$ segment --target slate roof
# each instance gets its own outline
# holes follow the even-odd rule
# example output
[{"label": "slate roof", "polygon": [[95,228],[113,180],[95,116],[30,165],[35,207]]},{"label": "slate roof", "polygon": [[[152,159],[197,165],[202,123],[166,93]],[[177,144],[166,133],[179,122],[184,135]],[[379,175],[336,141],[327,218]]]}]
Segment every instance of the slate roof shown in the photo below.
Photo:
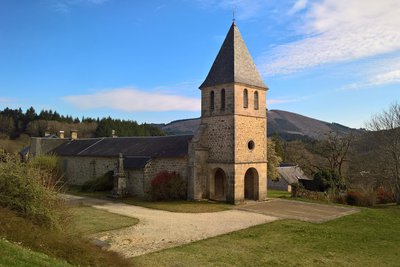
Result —
[{"label": "slate roof", "polygon": [[135,169],[143,169],[145,166],[151,159],[150,157],[127,157],[125,158],[124,159],[124,169],[132,170]]},{"label": "slate roof", "polygon": [[[105,157],[117,157],[121,152],[125,158],[142,158],[144,163],[144,158],[169,157],[183,157],[188,155],[188,144],[193,136],[191,135],[182,135],[180,136],[145,137],[129,137],[107,138],[96,138],[71,140],[64,143],[56,148],[52,152],[60,156],[82,156]],[[126,164],[130,164],[128,159]]]},{"label": "slate roof", "polygon": [[277,170],[281,178],[283,179],[290,185],[294,183],[298,183],[300,179],[301,180],[311,180],[311,179],[307,177],[301,169],[300,167],[296,166],[287,166],[283,167],[277,167]]},{"label": "slate roof", "polygon": [[267,88],[262,79],[245,44],[237,26],[236,26],[235,22],[233,22],[215,60],[205,80],[200,87],[200,89],[212,86],[228,83],[232,83],[236,82],[263,88]]}]

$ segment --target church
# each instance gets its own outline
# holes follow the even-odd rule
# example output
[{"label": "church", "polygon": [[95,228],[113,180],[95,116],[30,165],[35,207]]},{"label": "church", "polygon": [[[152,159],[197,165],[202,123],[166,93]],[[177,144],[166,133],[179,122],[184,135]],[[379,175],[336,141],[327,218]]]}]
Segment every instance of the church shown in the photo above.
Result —
[{"label": "church", "polygon": [[265,200],[267,190],[267,143],[266,92],[268,88],[263,82],[236,24],[233,22],[210,70],[204,81],[200,86],[201,94],[201,124],[195,135],[187,135],[152,137],[114,137],[79,139],[75,134],[72,139],[60,138],[51,139],[41,138],[32,138],[30,152],[32,156],[48,153],[53,153],[58,156],[68,184],[79,185],[113,170],[116,178],[114,191],[121,195],[126,193],[144,198],[149,189],[151,180],[161,171],[175,171],[187,180],[188,198],[196,200],[203,199],[211,199],[236,204],[248,200]]}]

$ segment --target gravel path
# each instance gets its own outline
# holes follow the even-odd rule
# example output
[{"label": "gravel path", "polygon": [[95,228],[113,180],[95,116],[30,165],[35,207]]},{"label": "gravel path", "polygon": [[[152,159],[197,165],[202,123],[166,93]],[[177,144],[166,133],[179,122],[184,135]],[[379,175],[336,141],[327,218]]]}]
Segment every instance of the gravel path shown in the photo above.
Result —
[{"label": "gravel path", "polygon": [[133,257],[160,250],[227,233],[247,228],[252,226],[274,221],[280,219],[277,217],[238,210],[229,210],[220,212],[206,213],[177,213],[151,209],[119,203],[115,203],[104,200],[95,199],[68,195],[63,196],[69,201],[89,205],[96,208],[123,215],[137,218],[140,220],[138,224],[134,226],[93,235],[92,237],[111,244],[110,249],[120,253],[126,257]]}]

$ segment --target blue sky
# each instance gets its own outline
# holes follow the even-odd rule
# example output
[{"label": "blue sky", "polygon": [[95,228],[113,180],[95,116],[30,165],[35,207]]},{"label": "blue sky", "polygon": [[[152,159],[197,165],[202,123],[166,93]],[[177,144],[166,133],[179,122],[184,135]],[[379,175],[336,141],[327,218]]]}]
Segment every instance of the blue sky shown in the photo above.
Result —
[{"label": "blue sky", "polygon": [[400,98],[400,0],[367,1],[363,0],[197,0],[150,0],[146,1],[112,0],[1,0],[0,8],[0,107],[23,108],[50,109],[76,117],[111,117],[156,123],[200,116],[200,92],[198,88],[206,76],[232,22],[232,10],[235,9],[236,22],[252,56],[266,84],[270,87],[267,98],[268,108],[286,110],[330,122],[335,122],[354,127],[362,127],[369,118]]}]

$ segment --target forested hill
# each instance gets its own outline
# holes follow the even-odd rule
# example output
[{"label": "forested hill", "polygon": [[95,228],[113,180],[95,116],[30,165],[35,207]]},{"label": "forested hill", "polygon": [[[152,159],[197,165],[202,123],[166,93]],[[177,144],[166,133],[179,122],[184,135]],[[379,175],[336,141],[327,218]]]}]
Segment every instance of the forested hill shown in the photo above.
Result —
[{"label": "forested hill", "polygon": [[[311,118],[298,114],[280,110],[267,110],[267,133],[269,137],[276,134],[285,140],[312,139],[322,139],[328,132],[335,131],[341,133],[347,133],[356,130],[336,123],[330,123]],[[189,134],[194,133],[200,124],[200,118],[193,119],[179,120],[160,126],[162,130],[168,134]]]},{"label": "forested hill", "polygon": [[158,127],[148,124],[140,124],[135,121],[106,118],[74,118],[70,116],[61,115],[55,111],[49,110],[43,110],[38,114],[33,107],[23,112],[22,108],[16,109],[12,109],[6,108],[0,111],[0,138],[6,138],[15,139],[22,135],[27,135],[32,137],[39,136],[44,136],[46,132],[51,134],[55,134],[63,130],[68,138],[71,130],[78,130],[78,134],[80,138],[99,137],[106,137],[111,136],[113,130],[115,130],[117,136],[153,136],[164,135],[164,132]]}]

